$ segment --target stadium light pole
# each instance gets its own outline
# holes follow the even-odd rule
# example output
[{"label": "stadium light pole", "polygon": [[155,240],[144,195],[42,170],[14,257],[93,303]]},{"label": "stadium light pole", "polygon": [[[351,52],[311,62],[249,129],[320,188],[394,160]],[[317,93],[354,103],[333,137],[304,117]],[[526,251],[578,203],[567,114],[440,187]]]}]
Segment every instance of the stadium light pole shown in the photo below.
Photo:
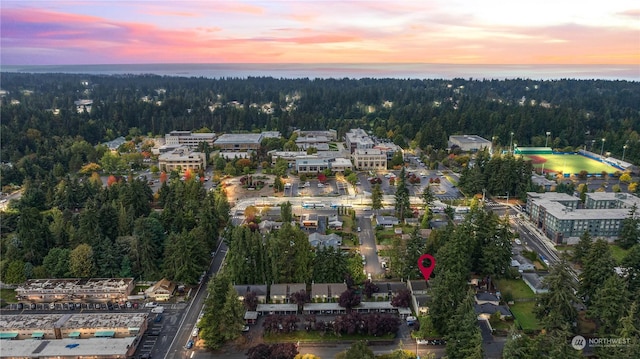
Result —
[{"label": "stadium light pole", "polygon": [[624,160],[627,147],[628,149],[628,144],[625,144],[623,147],[623,153],[622,160],[624,163]]},{"label": "stadium light pole", "polygon": [[603,156],[604,145],[606,140],[606,138],[602,138],[601,153],[600,155]]},{"label": "stadium light pole", "polygon": [[548,143],[549,137],[551,134],[550,130],[549,132],[548,130],[546,133],[546,138],[545,147],[548,147]]}]

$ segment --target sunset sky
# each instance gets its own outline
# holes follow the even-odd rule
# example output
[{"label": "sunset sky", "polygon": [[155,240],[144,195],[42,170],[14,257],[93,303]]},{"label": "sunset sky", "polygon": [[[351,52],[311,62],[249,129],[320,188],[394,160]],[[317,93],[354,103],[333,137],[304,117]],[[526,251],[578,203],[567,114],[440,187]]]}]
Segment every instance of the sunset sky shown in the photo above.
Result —
[{"label": "sunset sky", "polygon": [[254,1],[130,0],[126,1],[2,0],[0,20],[1,27],[0,60],[3,65],[183,63],[439,63],[466,64],[640,64],[640,2],[636,0],[547,0],[525,1],[483,0],[431,0],[377,1],[355,0],[330,1],[320,0]]}]

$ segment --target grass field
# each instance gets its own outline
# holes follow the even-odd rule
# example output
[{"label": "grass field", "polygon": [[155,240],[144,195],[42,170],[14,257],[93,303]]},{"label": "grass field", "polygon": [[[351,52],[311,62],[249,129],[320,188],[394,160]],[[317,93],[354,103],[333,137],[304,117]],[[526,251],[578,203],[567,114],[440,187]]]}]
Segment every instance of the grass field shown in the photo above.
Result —
[{"label": "grass field", "polygon": [[496,281],[496,286],[503,294],[506,292],[511,292],[515,300],[520,299],[526,299],[535,298],[535,295],[532,290],[528,287],[524,281],[520,279],[514,280],[501,279]]},{"label": "grass field", "polygon": [[585,170],[590,174],[599,174],[605,171],[610,174],[620,170],[605,163],[581,155],[575,154],[530,154],[528,155],[523,155],[524,158],[532,161],[535,169],[540,169],[544,164],[544,169],[545,173],[552,172],[561,172],[564,174],[577,174],[584,170]]},{"label": "grass field", "polygon": [[521,326],[523,330],[536,330],[540,329],[540,325],[538,321],[533,313],[536,303],[535,301],[531,301],[527,302],[517,302],[510,306],[511,311],[518,322]]}]

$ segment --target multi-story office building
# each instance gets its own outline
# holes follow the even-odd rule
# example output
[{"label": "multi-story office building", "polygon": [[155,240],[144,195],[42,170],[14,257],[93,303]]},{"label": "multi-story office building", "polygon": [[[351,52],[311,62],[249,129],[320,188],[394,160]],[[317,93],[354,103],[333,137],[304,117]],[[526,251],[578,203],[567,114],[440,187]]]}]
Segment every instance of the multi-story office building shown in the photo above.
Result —
[{"label": "multi-story office building", "polygon": [[598,192],[586,194],[585,207],[580,206],[579,198],[562,193],[549,192],[545,193],[537,193],[529,192],[527,201],[526,210],[530,220],[549,238],[556,243],[573,243],[586,231],[594,238],[604,238],[612,242],[618,237],[622,226],[622,221],[629,216],[630,209],[634,204],[640,208],[640,199],[629,194]]},{"label": "multi-story office building", "polygon": [[384,170],[387,168],[387,157],[385,153],[378,149],[374,149],[357,149],[352,153],[352,158],[354,165],[357,170],[369,170],[373,171]]},{"label": "multi-story office building", "polygon": [[187,170],[195,171],[196,172],[206,168],[206,155],[201,152],[194,152],[185,147],[180,147],[170,152],[161,154],[158,158],[159,163],[158,166],[162,171],[169,172],[175,171],[184,172]]},{"label": "multi-story office building", "polygon": [[203,142],[207,143],[209,146],[213,146],[216,136],[214,133],[193,133],[190,131],[171,131],[170,133],[165,135],[165,145],[170,146],[183,146],[188,148],[193,149],[197,148],[200,143]]},{"label": "multi-story office building", "polygon": [[362,129],[352,129],[346,133],[345,138],[346,145],[347,149],[349,149],[351,153],[354,153],[356,149],[369,149],[373,148],[375,144],[372,138]]},{"label": "multi-story office building", "polygon": [[244,152],[252,150],[257,151],[260,147],[261,142],[264,138],[263,134],[249,133],[245,134],[224,134],[220,136],[216,141],[215,139],[214,145],[218,147],[223,151],[237,151]]}]

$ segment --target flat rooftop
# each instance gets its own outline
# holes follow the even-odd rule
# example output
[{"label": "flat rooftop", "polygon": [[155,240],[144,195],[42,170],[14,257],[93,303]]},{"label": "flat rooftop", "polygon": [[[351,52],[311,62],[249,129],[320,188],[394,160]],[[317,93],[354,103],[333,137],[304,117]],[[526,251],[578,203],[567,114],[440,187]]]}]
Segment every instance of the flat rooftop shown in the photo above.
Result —
[{"label": "flat rooftop", "polygon": [[248,134],[224,134],[219,137],[213,144],[237,144],[241,143],[260,144],[260,143],[264,135],[260,134],[246,133]]},{"label": "flat rooftop", "polygon": [[55,324],[65,315],[63,314],[32,314],[26,315],[23,314],[19,315],[4,315],[0,316],[0,331],[28,330],[47,329],[53,329]]},{"label": "flat rooftop", "polygon": [[101,356],[108,356],[125,358],[129,347],[134,344],[136,337],[127,337],[125,338],[101,338],[79,339],[36,340],[31,339],[21,340],[6,340],[2,341],[2,357],[41,358],[71,358]]},{"label": "flat rooftop", "polygon": [[488,140],[476,135],[452,135],[451,137],[450,135],[450,140],[455,140],[461,143],[476,143],[491,144],[491,141]]},{"label": "flat rooftop", "polygon": [[142,326],[147,317],[147,313],[115,313],[113,314],[74,314],[61,326],[65,329],[98,328],[138,328]]}]

